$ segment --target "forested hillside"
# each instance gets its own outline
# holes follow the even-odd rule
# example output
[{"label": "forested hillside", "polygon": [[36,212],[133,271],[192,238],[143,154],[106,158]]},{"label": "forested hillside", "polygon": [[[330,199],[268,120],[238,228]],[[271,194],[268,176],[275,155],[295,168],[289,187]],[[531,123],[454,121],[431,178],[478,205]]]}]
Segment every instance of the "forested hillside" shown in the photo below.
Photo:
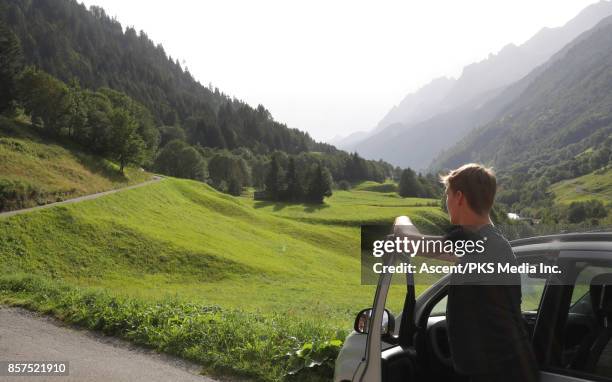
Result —
[{"label": "forested hillside", "polygon": [[108,16],[102,8],[94,7],[90,10],[73,0],[5,0],[2,5],[5,20],[20,39],[26,61],[38,67],[65,82],[77,77],[83,87],[91,89],[106,87],[121,91],[143,104],[152,114],[159,125],[181,125],[187,130],[189,141],[207,147],[227,148],[248,147],[262,153],[277,149],[290,153],[296,153],[308,150],[329,151],[332,147],[315,143],[307,134],[274,121],[263,105],[255,109],[222,93],[217,89],[210,89],[201,85],[180,65],[178,60],[168,56],[160,44],[154,44],[143,31],[138,32],[129,27],[124,30],[120,23]]},{"label": "forested hillside", "polygon": [[128,165],[140,166],[169,175],[206,181],[219,190],[238,195],[247,187],[254,187],[286,200],[318,202],[330,194],[334,184],[372,180],[381,182],[392,177],[399,179],[400,169],[381,161],[368,161],[327,144],[315,142],[308,134],[275,121],[263,105],[254,108],[215,89],[201,85],[174,59],[167,55],[162,46],[151,41],[144,32],[124,27],[98,7],[88,9],[74,0],[3,0],[0,4],[0,15],[5,71],[2,109],[31,116],[31,125],[47,136],[71,140],[89,151],[119,163],[121,168]]}]

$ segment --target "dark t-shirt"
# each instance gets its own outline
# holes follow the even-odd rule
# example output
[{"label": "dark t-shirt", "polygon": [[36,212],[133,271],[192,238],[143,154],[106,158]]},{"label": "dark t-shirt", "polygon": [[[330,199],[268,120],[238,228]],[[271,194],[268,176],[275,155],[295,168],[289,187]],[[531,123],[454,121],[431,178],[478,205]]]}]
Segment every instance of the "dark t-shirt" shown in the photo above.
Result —
[{"label": "dark t-shirt", "polygon": [[[446,316],[450,346],[454,366],[457,372],[469,375],[500,372],[508,368],[519,367],[533,369],[536,365],[528,334],[521,314],[521,290],[519,274],[499,274],[496,269],[495,274],[452,274],[449,287]],[[508,242],[493,225],[487,224],[475,232],[458,227],[444,237],[450,240],[484,240],[485,251],[481,254],[475,253],[463,255],[458,264],[477,263],[508,263],[512,265],[518,265],[516,258]],[[534,374],[536,370],[524,370],[528,374]]]}]

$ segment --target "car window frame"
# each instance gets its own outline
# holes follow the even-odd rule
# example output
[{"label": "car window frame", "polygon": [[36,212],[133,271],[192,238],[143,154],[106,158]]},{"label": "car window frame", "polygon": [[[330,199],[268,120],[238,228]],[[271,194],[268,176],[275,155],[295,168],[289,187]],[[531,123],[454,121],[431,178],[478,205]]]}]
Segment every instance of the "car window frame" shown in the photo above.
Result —
[{"label": "car window frame", "polygon": [[[556,319],[549,323],[543,322],[539,313],[534,332],[540,335],[544,332],[546,336],[537,340],[545,347],[545,353],[541,354],[542,358],[538,359],[542,372],[555,376],[578,378],[588,381],[607,382],[612,382],[612,377],[608,377],[577,370],[566,368],[558,364],[562,350],[562,345],[553,350],[555,338],[550,333],[560,333],[565,327],[572,305],[571,300],[576,280],[583,269],[575,271],[575,262],[585,262],[595,264],[606,262],[612,271],[612,250],[602,249],[604,250],[586,251],[571,250],[565,251],[561,250],[558,257],[558,264],[566,269],[572,264],[571,284],[566,278],[567,285],[552,285],[547,283],[541,303],[545,302],[557,308],[553,310],[547,309],[541,312],[543,316],[556,315]],[[551,301],[549,300],[563,297],[567,299],[566,304],[561,301]],[[551,295],[551,288],[559,289]],[[549,326],[550,330],[544,330],[545,326]],[[550,354],[554,351],[560,354]],[[582,300],[583,296],[575,302]],[[557,335],[558,339],[563,336]]]}]

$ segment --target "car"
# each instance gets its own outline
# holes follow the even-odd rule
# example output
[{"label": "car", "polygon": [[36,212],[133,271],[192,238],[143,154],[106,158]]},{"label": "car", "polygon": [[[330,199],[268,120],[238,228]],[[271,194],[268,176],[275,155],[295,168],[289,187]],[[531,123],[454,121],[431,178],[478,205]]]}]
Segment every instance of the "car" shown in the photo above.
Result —
[{"label": "car", "polygon": [[[540,264],[560,267],[562,274],[542,273],[522,274],[523,316],[538,360],[542,382],[612,381],[612,232],[592,232],[542,236],[515,240],[510,242],[519,263]],[[363,381],[464,381],[465,378],[454,373],[446,330],[445,305],[450,275],[443,276],[416,298],[414,277],[419,275],[401,274],[404,279],[401,283],[391,282],[398,274],[383,273],[379,276],[372,307],[360,311],[356,318],[353,332],[348,335],[335,361],[334,382]],[[390,288],[405,288],[405,302],[396,318],[385,304]]]}]

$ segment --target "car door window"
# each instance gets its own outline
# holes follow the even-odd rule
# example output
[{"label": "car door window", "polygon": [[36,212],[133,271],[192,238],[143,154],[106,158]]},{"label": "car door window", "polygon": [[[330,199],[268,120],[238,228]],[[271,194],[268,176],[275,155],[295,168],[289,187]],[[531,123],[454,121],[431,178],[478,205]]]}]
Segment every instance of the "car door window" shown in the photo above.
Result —
[{"label": "car door window", "polygon": [[[522,303],[521,307],[523,312],[535,312],[537,311],[542,297],[545,284],[547,279],[539,277],[529,277],[526,275],[521,275]],[[446,314],[447,295],[445,296],[435,304],[431,311],[430,316],[442,316]]]},{"label": "car door window", "polygon": [[446,314],[447,296],[444,296],[441,300],[436,303],[431,311],[430,316],[445,316]]},{"label": "car door window", "polygon": [[537,312],[543,293],[547,278],[541,277],[534,277],[530,275],[521,274],[521,287],[522,295],[521,308],[522,312]]},{"label": "car door window", "polygon": [[568,371],[599,378],[612,378],[612,329],[610,325],[612,318],[612,305],[608,302],[612,301],[612,261],[594,263],[581,261],[574,264],[574,269],[577,274],[572,290],[571,300],[567,312],[567,317],[563,343],[562,364]]}]

